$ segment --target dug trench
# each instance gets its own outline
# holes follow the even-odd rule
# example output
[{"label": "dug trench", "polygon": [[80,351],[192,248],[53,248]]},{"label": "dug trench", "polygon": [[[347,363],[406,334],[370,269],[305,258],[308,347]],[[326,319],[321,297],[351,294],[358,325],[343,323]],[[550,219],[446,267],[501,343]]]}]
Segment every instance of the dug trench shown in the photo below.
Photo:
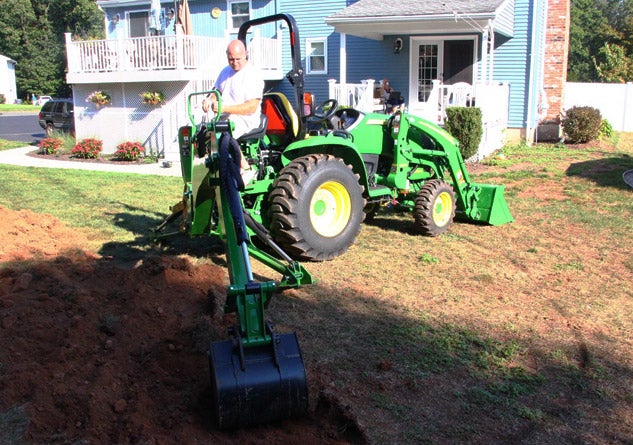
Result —
[{"label": "dug trench", "polygon": [[277,443],[330,444],[367,443],[364,434],[331,392],[324,391],[317,370],[307,369],[311,408],[305,418],[228,432],[216,431],[212,421],[207,356],[209,341],[225,338],[226,327],[236,322],[220,310],[228,282],[226,269],[213,263],[195,264],[187,256],[151,253],[131,264],[85,250],[86,237],[53,217],[24,210],[15,212],[0,206],[0,225],[3,238],[0,248],[0,444],[80,443],[91,444],[131,443],[156,444],[234,443],[265,444]]}]

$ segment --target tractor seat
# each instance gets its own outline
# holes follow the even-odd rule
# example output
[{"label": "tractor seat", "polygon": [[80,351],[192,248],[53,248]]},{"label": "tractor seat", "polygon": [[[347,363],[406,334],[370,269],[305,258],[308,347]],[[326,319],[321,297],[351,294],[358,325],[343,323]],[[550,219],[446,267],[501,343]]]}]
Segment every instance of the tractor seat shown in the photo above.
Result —
[{"label": "tractor seat", "polygon": [[264,95],[262,103],[262,112],[268,117],[268,125],[266,134],[280,146],[284,146],[294,141],[297,136],[299,129],[299,121],[296,113],[286,96],[281,93],[268,93]]},{"label": "tractor seat", "polygon": [[267,130],[268,124],[268,119],[266,115],[262,113],[260,116],[260,122],[259,127],[252,130],[242,135],[237,139],[238,143],[247,142],[262,139],[265,135]]}]

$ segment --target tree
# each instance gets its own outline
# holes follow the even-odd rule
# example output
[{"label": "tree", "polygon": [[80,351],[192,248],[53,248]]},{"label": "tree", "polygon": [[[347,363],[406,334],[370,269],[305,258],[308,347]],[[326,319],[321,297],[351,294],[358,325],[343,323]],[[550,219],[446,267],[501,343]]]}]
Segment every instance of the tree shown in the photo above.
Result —
[{"label": "tree", "polygon": [[595,68],[601,81],[613,83],[624,83],[633,78],[633,63],[626,55],[624,47],[616,44],[605,43],[603,47],[599,51],[599,56],[600,62],[593,58]]},{"label": "tree", "polygon": [[630,66],[633,59],[633,0],[571,0],[571,16],[568,79],[570,81],[595,82],[624,76],[631,80],[630,74],[627,69],[616,72],[614,63],[620,63],[625,67]]},{"label": "tree", "polygon": [[33,93],[37,95],[48,94],[59,96],[68,96],[71,90],[65,82],[66,61],[64,32],[72,32],[84,37],[95,37],[103,34],[102,14],[93,0],[4,0],[0,10],[0,53],[16,60],[16,80],[19,97],[26,98]]}]

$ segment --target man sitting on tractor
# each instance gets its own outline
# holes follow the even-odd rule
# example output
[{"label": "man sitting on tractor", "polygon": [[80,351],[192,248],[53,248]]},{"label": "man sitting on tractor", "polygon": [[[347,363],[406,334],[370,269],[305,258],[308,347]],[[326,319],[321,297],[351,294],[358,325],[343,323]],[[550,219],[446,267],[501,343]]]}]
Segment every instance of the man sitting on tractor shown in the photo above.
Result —
[{"label": "man sitting on tractor", "polygon": [[[254,129],[259,128],[261,115],[260,106],[264,88],[264,82],[258,70],[248,63],[248,53],[243,42],[236,39],[229,43],[226,51],[228,64],[220,73],[213,87],[222,93],[222,120],[229,120],[235,125],[231,135],[236,139]],[[215,95],[210,95],[202,103],[202,108],[205,113],[211,110],[217,113],[218,109],[218,103]],[[242,155],[241,164],[242,173],[244,177],[244,171],[251,171],[250,167]],[[244,178],[247,184],[249,178]]]},{"label": "man sitting on tractor", "polygon": [[[239,40],[234,40],[229,43],[226,51],[228,64],[220,73],[215,83],[215,88],[222,93],[222,109],[223,117],[234,123],[233,137],[237,139],[242,135],[260,126],[260,107],[264,86],[264,82],[256,69],[248,63],[247,51],[243,42]],[[218,105],[215,96],[211,95],[201,103],[203,111],[207,112],[211,110],[217,113]]]}]

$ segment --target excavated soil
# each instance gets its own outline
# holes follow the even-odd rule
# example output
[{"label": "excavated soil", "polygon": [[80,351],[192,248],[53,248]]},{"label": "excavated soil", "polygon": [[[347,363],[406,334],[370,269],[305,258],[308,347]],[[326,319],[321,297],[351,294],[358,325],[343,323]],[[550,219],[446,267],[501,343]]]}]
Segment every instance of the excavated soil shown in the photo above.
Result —
[{"label": "excavated soil", "polygon": [[226,270],[213,264],[194,265],[185,257],[155,255],[144,258],[131,267],[82,249],[88,239],[51,216],[0,207],[0,232],[3,236],[0,252],[0,435],[0,444],[124,444],[176,444],[217,443],[262,444],[288,443],[319,444],[365,443],[363,436],[332,400],[311,391],[310,413],[306,418],[232,432],[218,432],[212,423],[207,357],[210,333],[220,338],[233,321],[219,310],[227,283]]}]

